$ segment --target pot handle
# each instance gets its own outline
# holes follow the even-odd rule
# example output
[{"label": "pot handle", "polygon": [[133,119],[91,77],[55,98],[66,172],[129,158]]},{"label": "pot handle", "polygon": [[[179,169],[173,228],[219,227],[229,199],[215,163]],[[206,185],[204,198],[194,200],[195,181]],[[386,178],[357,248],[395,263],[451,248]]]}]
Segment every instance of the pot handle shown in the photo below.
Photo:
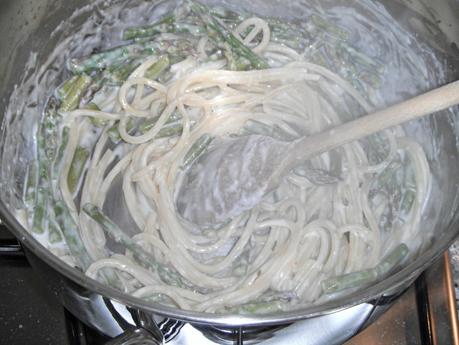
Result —
[{"label": "pot handle", "polygon": [[144,328],[138,327],[140,328],[129,329],[124,333],[112,340],[106,343],[105,345],[159,345],[163,344],[163,339],[157,339],[157,337]]},{"label": "pot handle", "polygon": [[151,315],[134,308],[128,308],[131,315],[136,326],[135,328],[130,328],[120,335],[104,345],[159,345],[164,344],[164,339],[161,331]]}]

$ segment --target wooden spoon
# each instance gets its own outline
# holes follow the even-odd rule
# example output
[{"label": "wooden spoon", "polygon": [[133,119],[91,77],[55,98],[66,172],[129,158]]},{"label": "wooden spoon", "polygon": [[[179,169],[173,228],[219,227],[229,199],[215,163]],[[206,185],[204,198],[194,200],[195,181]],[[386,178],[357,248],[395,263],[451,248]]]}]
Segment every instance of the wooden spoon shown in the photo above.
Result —
[{"label": "wooden spoon", "polygon": [[283,142],[267,136],[251,135],[221,140],[216,144],[188,170],[183,180],[177,200],[177,208],[184,218],[201,227],[216,227],[258,204],[266,193],[276,188],[287,173],[314,156],[391,127],[446,109],[459,103],[459,80],[403,102],[313,135],[290,142]]}]

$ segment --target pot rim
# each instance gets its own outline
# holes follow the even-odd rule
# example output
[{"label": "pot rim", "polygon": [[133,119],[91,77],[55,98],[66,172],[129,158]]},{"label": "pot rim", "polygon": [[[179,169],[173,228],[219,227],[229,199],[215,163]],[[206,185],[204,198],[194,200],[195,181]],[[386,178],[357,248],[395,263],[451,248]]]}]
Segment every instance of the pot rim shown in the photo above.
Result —
[{"label": "pot rim", "polygon": [[[265,326],[288,323],[314,317],[322,316],[343,310],[359,304],[375,300],[385,294],[398,289],[415,278],[423,271],[440,255],[447,249],[459,233],[459,227],[453,218],[446,228],[445,236],[439,237],[435,243],[412,262],[400,270],[386,278],[363,289],[355,291],[348,295],[335,298],[323,304],[308,306],[294,310],[258,315],[222,314],[189,311],[150,302],[134,297],[103,284],[87,276],[82,272],[71,267],[52,253],[41,244],[22,226],[8,209],[2,200],[0,200],[0,215],[2,220],[8,228],[18,239],[25,246],[54,269],[72,281],[91,291],[132,308],[159,315],[194,323],[228,327],[251,326]],[[452,232],[453,227],[457,228]]]}]

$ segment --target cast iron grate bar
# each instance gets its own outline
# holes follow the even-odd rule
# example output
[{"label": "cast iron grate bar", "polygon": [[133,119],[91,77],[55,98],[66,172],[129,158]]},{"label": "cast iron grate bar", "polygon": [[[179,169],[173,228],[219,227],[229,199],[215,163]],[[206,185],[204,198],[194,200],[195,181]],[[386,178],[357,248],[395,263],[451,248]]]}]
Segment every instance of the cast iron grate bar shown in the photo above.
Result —
[{"label": "cast iron grate bar", "polygon": [[422,345],[434,345],[433,335],[432,330],[432,324],[430,316],[431,314],[428,291],[426,281],[425,273],[422,273],[415,283],[416,299],[417,308],[418,312],[418,319],[419,323],[420,335]]},{"label": "cast iron grate bar", "polygon": [[17,240],[13,238],[12,239],[8,238],[4,239],[0,239],[0,258],[5,259],[25,259],[24,253],[21,246]]}]

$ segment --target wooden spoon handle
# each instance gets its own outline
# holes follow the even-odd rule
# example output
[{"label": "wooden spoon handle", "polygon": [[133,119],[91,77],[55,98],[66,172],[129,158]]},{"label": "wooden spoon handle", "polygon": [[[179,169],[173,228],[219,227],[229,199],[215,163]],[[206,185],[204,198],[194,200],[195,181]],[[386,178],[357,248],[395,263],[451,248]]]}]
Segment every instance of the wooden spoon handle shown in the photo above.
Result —
[{"label": "wooden spoon handle", "polygon": [[299,140],[294,143],[292,147],[288,158],[284,162],[286,170],[290,170],[309,157],[331,150],[342,145],[362,138],[377,132],[432,113],[443,110],[455,105],[459,104],[459,80],[451,83],[387,108],[335,127]]}]

